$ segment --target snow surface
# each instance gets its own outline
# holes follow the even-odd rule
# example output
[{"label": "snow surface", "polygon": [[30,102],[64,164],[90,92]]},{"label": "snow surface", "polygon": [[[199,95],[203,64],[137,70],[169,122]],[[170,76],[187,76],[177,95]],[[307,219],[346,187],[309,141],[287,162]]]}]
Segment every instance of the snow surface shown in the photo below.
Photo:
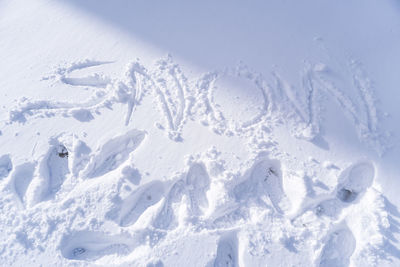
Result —
[{"label": "snow surface", "polygon": [[134,1],[122,0],[108,1],[2,0],[0,7],[0,265],[9,266],[367,266],[400,266],[400,198],[398,192],[400,185],[399,147],[400,117],[398,85],[400,81],[400,3],[394,0],[300,1]]}]

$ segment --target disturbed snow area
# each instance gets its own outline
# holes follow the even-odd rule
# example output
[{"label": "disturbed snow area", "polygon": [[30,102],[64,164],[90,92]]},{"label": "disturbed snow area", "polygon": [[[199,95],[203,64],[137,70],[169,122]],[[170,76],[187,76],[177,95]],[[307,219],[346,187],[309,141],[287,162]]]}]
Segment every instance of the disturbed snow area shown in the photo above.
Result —
[{"label": "disturbed snow area", "polygon": [[[258,59],[253,62],[257,70],[242,62],[230,64],[219,58],[215,68],[194,66],[183,59],[126,37],[126,33],[107,25],[76,7],[51,1],[40,1],[28,4],[33,12],[23,11],[21,2],[6,1],[0,5],[4,16],[0,20],[1,71],[6,74],[0,83],[1,102],[0,165],[0,265],[24,266],[320,266],[395,266],[400,264],[399,234],[400,214],[397,207],[400,201],[390,188],[397,186],[398,165],[391,163],[398,160],[396,127],[388,127],[400,113],[392,108],[389,95],[391,83],[386,84],[388,92],[379,89],[381,74],[377,71],[377,82],[368,70],[371,60],[361,54],[351,55],[320,37],[311,37],[312,54],[299,62],[293,59],[299,67],[294,76],[285,64],[272,67]],[[314,31],[298,33],[286,25],[277,23],[283,32],[287,31],[300,40],[308,38]],[[300,52],[290,46],[275,46],[278,54]],[[25,62],[16,59],[28,50],[39,54],[26,54]],[[342,30],[323,26],[326,34]],[[278,14],[282,5],[271,1]],[[308,1],[304,7],[316,7],[315,1]],[[381,8],[388,12],[392,6],[387,3]],[[353,16],[346,13],[343,18],[352,21]],[[356,12],[354,1],[347,7]],[[367,1],[371,11],[376,3]],[[177,10],[186,10],[188,6],[182,4]],[[24,44],[26,36],[35,40]],[[113,11],[124,13],[120,6]],[[101,1],[91,7],[96,10]],[[361,44],[361,37],[353,43]],[[395,114],[387,114],[385,107]]]}]

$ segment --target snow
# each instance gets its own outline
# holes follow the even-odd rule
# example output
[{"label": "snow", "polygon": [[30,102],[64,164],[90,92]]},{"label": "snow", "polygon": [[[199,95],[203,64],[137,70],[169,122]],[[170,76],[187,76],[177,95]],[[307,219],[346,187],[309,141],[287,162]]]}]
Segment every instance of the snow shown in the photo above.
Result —
[{"label": "snow", "polygon": [[4,0],[0,5],[0,265],[21,266],[358,266],[400,266],[399,229],[400,218],[398,193],[400,170],[398,83],[400,34],[399,4],[393,0],[307,1],[254,1],[250,2],[214,1],[187,2],[177,1],[56,1],[52,0],[22,1]]}]

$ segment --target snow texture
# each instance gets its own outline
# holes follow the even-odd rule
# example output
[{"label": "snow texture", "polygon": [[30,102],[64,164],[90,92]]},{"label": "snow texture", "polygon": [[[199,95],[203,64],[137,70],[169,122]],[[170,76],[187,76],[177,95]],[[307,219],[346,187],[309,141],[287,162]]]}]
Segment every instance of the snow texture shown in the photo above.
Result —
[{"label": "snow texture", "polygon": [[394,47],[400,47],[398,5],[392,1],[355,0],[334,2],[312,0],[302,1],[256,1],[252,2],[204,1],[198,2],[164,1],[156,4],[151,1],[15,1],[5,0],[0,3],[0,74],[0,234],[0,266],[143,266],[152,267],[185,266],[347,266],[400,266],[399,157],[400,115],[398,101],[400,55]]}]

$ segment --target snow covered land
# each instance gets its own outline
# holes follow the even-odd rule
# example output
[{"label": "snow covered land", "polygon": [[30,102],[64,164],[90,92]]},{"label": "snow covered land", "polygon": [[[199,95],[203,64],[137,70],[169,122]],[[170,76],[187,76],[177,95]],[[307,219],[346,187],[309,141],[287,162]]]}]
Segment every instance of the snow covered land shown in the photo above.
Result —
[{"label": "snow covered land", "polygon": [[36,0],[1,0],[0,6],[0,266],[144,266],[149,267],[241,266],[400,266],[400,2],[396,0],[290,0],[220,1]]}]

